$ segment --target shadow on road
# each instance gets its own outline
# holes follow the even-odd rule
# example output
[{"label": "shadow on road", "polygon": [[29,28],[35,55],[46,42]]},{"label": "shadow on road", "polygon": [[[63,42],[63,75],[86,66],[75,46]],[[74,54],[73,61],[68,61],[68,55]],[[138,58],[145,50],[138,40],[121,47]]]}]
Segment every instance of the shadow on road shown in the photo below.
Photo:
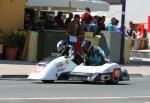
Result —
[{"label": "shadow on road", "polygon": [[124,66],[150,66],[150,61],[142,61],[142,59],[136,59],[134,60],[130,60],[130,62]]},{"label": "shadow on road", "polygon": [[75,81],[58,81],[51,83],[45,83],[38,81],[40,82],[36,81],[32,81],[32,83],[37,84],[49,85],[58,84],[76,84],[89,85],[132,85],[128,83],[123,83],[119,82],[118,84],[106,84],[103,82],[89,82]]}]

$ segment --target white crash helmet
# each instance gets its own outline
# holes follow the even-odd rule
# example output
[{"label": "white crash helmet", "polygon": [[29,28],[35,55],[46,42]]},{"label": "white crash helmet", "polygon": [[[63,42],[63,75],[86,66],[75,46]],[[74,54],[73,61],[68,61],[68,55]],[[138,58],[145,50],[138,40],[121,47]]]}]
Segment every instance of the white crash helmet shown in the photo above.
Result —
[{"label": "white crash helmet", "polygon": [[64,54],[63,53],[66,49],[67,48],[67,44],[64,40],[60,40],[57,44],[57,49],[58,53]]}]

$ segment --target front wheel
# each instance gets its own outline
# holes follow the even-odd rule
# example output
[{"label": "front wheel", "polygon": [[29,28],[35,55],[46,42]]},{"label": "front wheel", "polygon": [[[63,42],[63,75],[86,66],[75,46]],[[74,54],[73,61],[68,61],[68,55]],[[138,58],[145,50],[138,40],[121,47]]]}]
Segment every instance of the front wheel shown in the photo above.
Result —
[{"label": "front wheel", "polygon": [[87,84],[91,83],[91,81],[83,81],[83,83]]},{"label": "front wheel", "polygon": [[43,83],[53,83],[55,81],[53,80],[42,80]]}]

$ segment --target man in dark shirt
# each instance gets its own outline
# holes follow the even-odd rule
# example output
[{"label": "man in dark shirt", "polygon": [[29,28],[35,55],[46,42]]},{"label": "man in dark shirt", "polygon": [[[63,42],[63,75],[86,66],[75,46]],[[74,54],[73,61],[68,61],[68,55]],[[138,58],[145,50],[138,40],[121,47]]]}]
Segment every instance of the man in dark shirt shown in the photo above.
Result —
[{"label": "man in dark shirt", "polygon": [[64,29],[65,25],[63,20],[62,17],[62,12],[60,10],[57,15],[54,19],[54,20],[57,25],[57,29]]},{"label": "man in dark shirt", "polygon": [[65,23],[65,27],[66,29],[68,25],[71,21],[73,17],[73,13],[69,13],[69,17],[66,19]]}]

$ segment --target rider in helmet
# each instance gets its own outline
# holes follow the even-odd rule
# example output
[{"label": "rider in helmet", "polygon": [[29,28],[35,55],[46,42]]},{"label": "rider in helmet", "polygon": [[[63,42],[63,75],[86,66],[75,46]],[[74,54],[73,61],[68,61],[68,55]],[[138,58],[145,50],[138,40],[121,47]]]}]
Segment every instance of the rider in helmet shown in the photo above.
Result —
[{"label": "rider in helmet", "polygon": [[91,43],[91,41],[85,40],[84,40],[81,45],[81,48],[84,54],[86,54],[85,60],[85,64],[88,65],[101,65],[105,63],[105,56],[104,52],[101,47],[96,46],[92,46]]},{"label": "rider in helmet", "polygon": [[68,50],[69,52],[69,46],[64,40],[60,40],[57,44],[57,50],[60,55],[64,56],[68,56],[69,54]]},{"label": "rider in helmet", "polygon": [[82,63],[83,63],[83,59],[79,54],[79,53],[75,51],[73,47],[67,44],[64,40],[60,40],[57,44],[57,48],[58,52],[61,56],[65,56],[70,58],[72,61],[78,65]]}]

